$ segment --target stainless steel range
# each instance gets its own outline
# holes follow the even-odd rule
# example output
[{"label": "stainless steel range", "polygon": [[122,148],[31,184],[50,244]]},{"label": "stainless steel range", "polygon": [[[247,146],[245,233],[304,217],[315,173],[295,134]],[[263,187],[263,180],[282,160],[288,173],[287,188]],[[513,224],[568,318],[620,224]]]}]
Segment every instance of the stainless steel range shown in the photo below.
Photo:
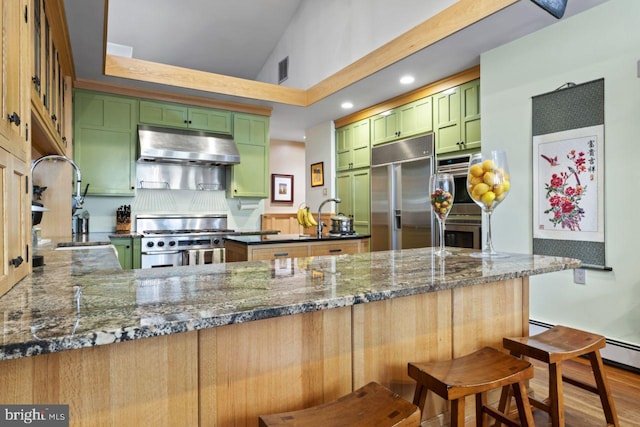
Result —
[{"label": "stainless steel range", "polygon": [[227,228],[227,215],[136,215],[136,231],[142,235],[141,242],[141,268],[149,268],[173,266],[205,264],[224,262],[225,257],[224,248],[224,237],[234,232]]}]

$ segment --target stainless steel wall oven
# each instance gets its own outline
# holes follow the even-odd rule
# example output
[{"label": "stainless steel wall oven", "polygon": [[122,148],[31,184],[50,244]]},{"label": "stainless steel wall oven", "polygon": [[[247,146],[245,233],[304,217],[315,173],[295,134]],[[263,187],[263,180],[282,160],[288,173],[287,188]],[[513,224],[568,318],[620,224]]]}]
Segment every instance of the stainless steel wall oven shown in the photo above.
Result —
[{"label": "stainless steel wall oven", "polygon": [[479,206],[472,200],[467,191],[466,184],[468,170],[471,154],[464,154],[448,157],[437,158],[436,171],[440,173],[449,173],[453,175],[455,187],[454,203],[446,222],[445,233],[445,246],[458,247],[477,249],[481,249],[482,243],[482,212]]}]

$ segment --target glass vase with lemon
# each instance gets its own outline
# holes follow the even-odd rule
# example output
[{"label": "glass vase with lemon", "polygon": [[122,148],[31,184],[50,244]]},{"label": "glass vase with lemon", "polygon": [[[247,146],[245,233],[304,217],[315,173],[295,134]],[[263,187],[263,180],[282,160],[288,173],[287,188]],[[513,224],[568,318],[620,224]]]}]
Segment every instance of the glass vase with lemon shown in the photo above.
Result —
[{"label": "glass vase with lemon", "polygon": [[467,191],[474,202],[480,206],[486,217],[485,224],[487,228],[486,233],[486,239],[483,245],[481,252],[473,253],[470,256],[485,258],[495,258],[508,256],[507,254],[499,253],[495,251],[492,240],[491,221],[491,217],[494,210],[504,199],[510,190],[510,178],[506,154],[503,150],[496,150],[486,154],[478,153],[473,155],[470,160],[467,178]]}]

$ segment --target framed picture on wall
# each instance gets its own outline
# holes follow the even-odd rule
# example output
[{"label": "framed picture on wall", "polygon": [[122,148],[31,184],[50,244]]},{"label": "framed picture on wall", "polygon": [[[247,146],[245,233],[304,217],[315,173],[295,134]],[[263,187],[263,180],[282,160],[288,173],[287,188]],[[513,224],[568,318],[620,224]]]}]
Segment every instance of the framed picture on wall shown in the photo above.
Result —
[{"label": "framed picture on wall", "polygon": [[315,187],[324,185],[324,179],[323,162],[319,162],[311,165],[311,187]]},{"label": "framed picture on wall", "polygon": [[293,175],[271,174],[271,202],[278,203],[278,202],[285,203],[293,203],[293,191],[294,179]]}]

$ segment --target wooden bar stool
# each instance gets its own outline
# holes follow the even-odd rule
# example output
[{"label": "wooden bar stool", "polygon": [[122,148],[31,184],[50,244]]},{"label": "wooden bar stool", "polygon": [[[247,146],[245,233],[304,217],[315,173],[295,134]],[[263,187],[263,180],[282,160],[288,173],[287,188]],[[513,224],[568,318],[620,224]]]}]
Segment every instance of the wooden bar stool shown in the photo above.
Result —
[{"label": "wooden bar stool", "polygon": [[302,427],[316,427],[320,426],[335,427],[420,427],[420,411],[417,407],[385,387],[375,382],[371,382],[359,389],[334,401],[302,410],[259,416],[259,427],[291,426]]},{"label": "wooden bar stool", "polygon": [[[516,357],[525,356],[547,363],[549,367],[549,396],[544,401],[530,397],[532,405],[549,413],[553,427],[565,427],[563,396],[563,380],[568,383],[599,395],[608,425],[619,426],[618,418],[607,381],[601,356],[599,350],[606,345],[605,337],[587,332],[563,326],[555,326],[550,329],[534,336],[503,339],[503,347]],[[584,355],[589,358],[596,383],[596,387],[578,380],[564,376],[561,367],[562,361],[576,358]],[[501,410],[505,409],[509,400],[508,390],[503,389],[500,405]]]},{"label": "wooden bar stool", "polygon": [[[465,396],[475,395],[476,409],[476,426],[488,426],[488,416],[510,426],[533,426],[533,418],[526,391],[525,381],[533,377],[534,371],[533,366],[528,362],[511,356],[491,347],[485,347],[473,353],[447,361],[420,363],[408,363],[408,375],[417,381],[413,403],[424,411],[427,392],[431,391],[451,402],[451,427],[465,427]],[[518,406],[520,424],[514,421],[487,404],[487,391],[494,389],[498,389],[504,386],[511,386]]]}]

